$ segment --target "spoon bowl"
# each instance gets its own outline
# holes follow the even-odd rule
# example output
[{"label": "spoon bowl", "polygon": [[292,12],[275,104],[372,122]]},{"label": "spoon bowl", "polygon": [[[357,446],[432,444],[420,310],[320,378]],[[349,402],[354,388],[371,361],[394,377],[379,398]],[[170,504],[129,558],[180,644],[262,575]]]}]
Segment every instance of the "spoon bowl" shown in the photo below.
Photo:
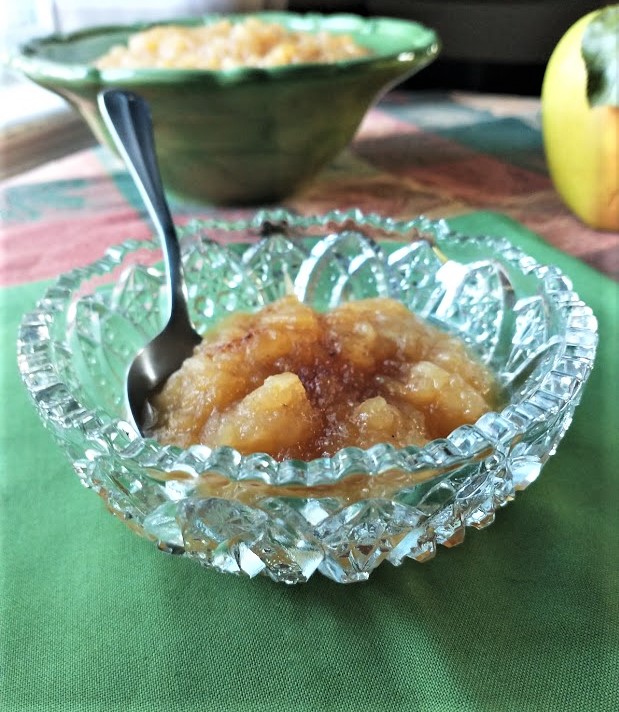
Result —
[{"label": "spoon bowl", "polygon": [[126,391],[129,413],[137,430],[144,436],[153,424],[153,413],[149,397],[158,390],[192,353],[201,338],[192,325],[187,304],[187,294],[182,267],[180,248],[176,231],[163,188],[157,162],[150,111],[146,101],[134,93],[120,90],[107,90],[100,93],[98,98],[99,108],[112,138],[128,169],[141,195],[162,245],[166,270],[169,301],[169,315],[165,328],[139,352],[131,364],[127,374]]}]

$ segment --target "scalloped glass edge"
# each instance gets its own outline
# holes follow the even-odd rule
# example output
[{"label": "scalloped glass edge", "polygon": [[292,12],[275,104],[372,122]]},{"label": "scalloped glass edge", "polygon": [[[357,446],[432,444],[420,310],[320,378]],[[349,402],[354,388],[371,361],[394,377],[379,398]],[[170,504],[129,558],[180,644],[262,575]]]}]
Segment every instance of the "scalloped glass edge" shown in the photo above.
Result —
[{"label": "scalloped glass edge", "polygon": [[[307,580],[315,569],[341,583],[364,580],[383,559],[397,565],[408,557],[422,562],[434,554],[437,544],[452,546],[463,541],[465,526],[484,527],[494,521],[494,512],[533,481],[566,432],[595,359],[598,326],[591,311],[574,292],[568,279],[555,267],[540,264],[503,238],[463,236],[449,231],[445,223],[421,218],[403,222],[354,210],[307,217],[297,216],[282,210],[266,210],[247,220],[205,220],[182,229],[181,242],[186,249],[197,231],[246,231],[254,236],[264,233],[265,225],[284,231],[327,231],[327,236],[353,228],[413,244],[426,243],[441,257],[452,245],[474,243],[536,281],[564,318],[566,338],[554,344],[547,373],[516,402],[421,448],[396,449],[382,444],[365,451],[349,447],[332,457],[309,462],[277,462],[263,455],[243,456],[229,448],[193,448],[183,451],[139,437],[127,423],[86,407],[73,397],[54,361],[57,345],[49,338],[52,323],[84,280],[116,270],[127,254],[139,248],[157,249],[154,243],[129,241],[109,250],[102,259],[61,276],[21,323],[18,338],[18,364],[22,378],[42,420],[67,453],[83,483],[101,494],[111,511],[166,551],[185,554],[221,571],[254,575],[259,572],[289,584]],[[361,499],[352,503],[301,498],[294,505],[277,497],[266,498],[258,507],[195,495],[195,482],[205,473],[219,473],[232,480],[259,480],[278,486],[303,483],[306,487],[335,482],[358,472],[371,477],[396,471],[412,474],[411,483],[389,498]],[[196,532],[197,522],[214,521],[226,522],[209,543],[207,547]],[[351,544],[370,524],[380,533],[369,544]],[[260,529],[258,552],[238,533],[252,531]],[[360,237],[381,258],[385,258],[374,239]],[[273,521],[286,523],[273,534]],[[161,474],[173,472],[178,476],[166,480]],[[237,533],[229,537],[228,526]],[[265,545],[265,528],[270,532]]]},{"label": "scalloped glass edge", "polygon": [[[189,78],[200,76],[216,84],[227,84],[265,77],[296,77],[303,78],[327,71],[344,71],[350,67],[371,67],[387,61],[402,65],[402,73],[407,72],[412,66],[419,67],[430,62],[440,51],[442,45],[434,30],[419,23],[399,18],[381,17],[368,18],[348,13],[326,14],[265,11],[248,13],[226,13],[226,18],[241,19],[251,16],[276,21],[295,28],[313,31],[323,29],[371,36],[381,32],[382,27],[415,30],[415,41],[403,43],[395,50],[389,49],[364,57],[328,63],[311,63],[263,68],[242,67],[216,71],[180,69],[161,70],[155,69],[126,70],[120,69],[99,70],[85,63],[64,63],[40,55],[46,44],[64,43],[112,32],[137,32],[162,23],[158,22],[137,23],[92,27],[66,34],[53,34],[28,40],[8,59],[12,67],[34,77],[69,81],[73,80],[103,83],[121,81],[178,83],[185,75]],[[222,18],[222,14],[211,13],[195,18],[171,18],[164,23],[195,24],[201,20],[209,21]]]}]

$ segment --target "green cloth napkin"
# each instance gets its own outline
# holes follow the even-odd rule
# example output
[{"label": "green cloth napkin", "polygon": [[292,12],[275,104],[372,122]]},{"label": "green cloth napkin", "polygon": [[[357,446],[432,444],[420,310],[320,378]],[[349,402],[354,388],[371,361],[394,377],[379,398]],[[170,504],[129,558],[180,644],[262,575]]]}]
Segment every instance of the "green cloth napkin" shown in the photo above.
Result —
[{"label": "green cloth napkin", "polygon": [[441,548],[435,559],[425,564],[382,565],[366,583],[343,586],[319,576],[296,587],[223,575],[160,552],[107,513],[98,497],[83,488],[49,434],[42,428],[19,380],[15,364],[15,332],[19,318],[44,291],[41,283],[0,291],[4,315],[0,342],[3,405],[0,450],[0,706],[2,712],[113,710],[125,712],[220,710],[337,710],[440,711],[551,710],[592,712],[615,709],[619,695],[619,478],[616,461],[618,424],[617,365],[619,286],[575,260],[557,252],[522,227],[497,214],[479,213],[452,220],[453,226],[467,232],[505,235],[541,260],[561,266],[599,318],[601,340],[598,361],[570,431],[536,483],[498,513],[496,523],[482,531],[469,530],[464,544],[451,550]]}]

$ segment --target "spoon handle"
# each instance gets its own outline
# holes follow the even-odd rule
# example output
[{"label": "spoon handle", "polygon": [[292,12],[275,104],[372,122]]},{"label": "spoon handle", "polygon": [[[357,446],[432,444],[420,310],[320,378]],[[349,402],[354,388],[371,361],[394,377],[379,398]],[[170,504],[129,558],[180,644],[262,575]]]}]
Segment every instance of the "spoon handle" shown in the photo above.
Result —
[{"label": "spoon handle", "polygon": [[164,249],[167,265],[171,318],[188,318],[180,248],[173,220],[165,196],[159,173],[156,155],[151,115],[147,102],[139,96],[129,91],[111,89],[100,92],[98,99],[99,107],[107,127],[139,190]]}]

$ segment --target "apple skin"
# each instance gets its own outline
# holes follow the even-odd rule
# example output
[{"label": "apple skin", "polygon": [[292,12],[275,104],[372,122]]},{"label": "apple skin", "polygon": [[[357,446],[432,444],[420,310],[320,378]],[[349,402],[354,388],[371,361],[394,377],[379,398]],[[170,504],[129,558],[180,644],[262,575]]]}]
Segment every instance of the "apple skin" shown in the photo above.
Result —
[{"label": "apple skin", "polygon": [[619,231],[619,108],[615,106],[590,106],[586,95],[587,79],[586,67],[580,51],[582,38],[588,24],[599,11],[594,11],[580,19],[566,32],[552,53],[545,72],[541,95],[543,140],[549,172],[557,191],[570,210],[589,226],[601,230]]}]

